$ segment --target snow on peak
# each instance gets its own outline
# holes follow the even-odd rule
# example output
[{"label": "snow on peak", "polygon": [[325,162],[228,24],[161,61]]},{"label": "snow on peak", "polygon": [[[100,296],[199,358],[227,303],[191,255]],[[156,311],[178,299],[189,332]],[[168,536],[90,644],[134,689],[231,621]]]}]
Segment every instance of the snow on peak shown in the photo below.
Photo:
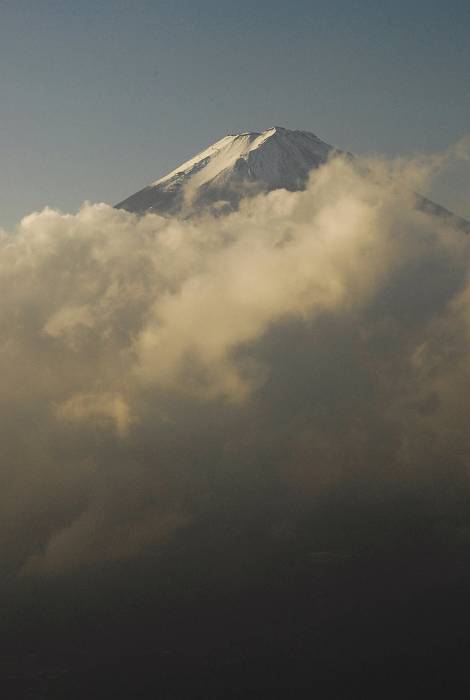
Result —
[{"label": "snow on peak", "polygon": [[262,132],[247,132],[227,135],[169,173],[116,206],[135,212],[153,211],[165,214],[188,214],[207,206],[222,202],[231,208],[235,208],[243,195],[281,188],[293,190],[302,189],[310,171],[325,162],[335,150],[311,133],[303,131],[293,131],[282,127],[274,126]]},{"label": "snow on peak", "polygon": [[[262,132],[247,132],[227,135],[172,171],[115,206],[139,214],[153,212],[166,216],[173,215],[187,217],[209,210],[218,213],[235,210],[242,198],[281,188],[293,191],[304,189],[310,172],[324,163],[332,156],[341,152],[321,140],[313,133],[274,126]],[[429,214],[443,217],[459,228],[470,234],[470,223],[456,216],[442,207],[416,194],[416,207]]]}]

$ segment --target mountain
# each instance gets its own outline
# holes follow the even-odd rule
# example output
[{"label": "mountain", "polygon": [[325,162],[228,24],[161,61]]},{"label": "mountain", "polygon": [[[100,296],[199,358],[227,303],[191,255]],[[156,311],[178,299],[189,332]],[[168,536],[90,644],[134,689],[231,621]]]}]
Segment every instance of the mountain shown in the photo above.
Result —
[{"label": "mountain", "polygon": [[[191,159],[180,165],[171,172],[118,203],[115,207],[139,214],[153,212],[168,216],[175,215],[185,217],[207,210],[222,213],[235,209],[242,198],[281,188],[293,191],[304,189],[310,171],[325,163],[331,156],[342,153],[352,159],[352,154],[345,153],[322,141],[313,133],[279,127],[273,127],[264,131],[227,135]],[[453,214],[443,207],[417,194],[416,207],[428,213],[448,218],[455,225],[470,233],[470,223]]]},{"label": "mountain", "polygon": [[313,134],[305,131],[294,131],[279,127],[273,127],[261,133],[251,132],[226,136],[174,170],[116,205],[131,212],[140,213],[150,211],[167,215],[193,213],[207,207],[225,210],[234,208],[242,197],[281,188],[296,190],[304,188],[310,171],[325,163],[332,154],[340,152]]}]

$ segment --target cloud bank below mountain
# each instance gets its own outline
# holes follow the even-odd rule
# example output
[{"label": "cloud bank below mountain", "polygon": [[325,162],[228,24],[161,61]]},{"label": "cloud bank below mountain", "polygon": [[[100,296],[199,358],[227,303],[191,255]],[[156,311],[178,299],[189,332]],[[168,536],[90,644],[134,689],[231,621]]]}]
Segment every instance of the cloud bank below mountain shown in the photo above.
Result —
[{"label": "cloud bank below mountain", "polygon": [[2,534],[0,550],[6,571],[25,574],[50,574],[139,556],[162,545],[212,512],[234,520],[263,512],[262,525],[271,537],[295,536],[298,514],[315,510],[338,486],[358,483],[365,498],[414,489],[436,500],[436,529],[456,542],[467,542],[470,524],[453,510],[453,493],[468,489],[470,325],[470,239],[452,228],[449,221],[414,210],[412,191],[442,163],[441,158],[396,163],[372,162],[359,164],[337,157],[313,173],[305,192],[276,191],[244,201],[237,212],[185,222],[149,214],[141,217],[101,204],[86,204],[73,216],[48,209],[25,217],[15,233],[2,233],[0,252],[0,363],[3,380],[0,404],[3,459],[1,496]]}]

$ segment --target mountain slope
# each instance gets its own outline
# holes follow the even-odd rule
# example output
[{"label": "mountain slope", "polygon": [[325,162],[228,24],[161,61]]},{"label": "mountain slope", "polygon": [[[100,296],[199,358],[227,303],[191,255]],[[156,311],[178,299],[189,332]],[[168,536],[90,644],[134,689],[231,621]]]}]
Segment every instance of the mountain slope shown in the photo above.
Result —
[{"label": "mountain slope", "polygon": [[311,170],[326,162],[330,155],[340,152],[308,132],[288,130],[280,127],[274,127],[261,133],[255,132],[226,136],[190,160],[184,163],[168,174],[116,205],[131,212],[142,213],[148,211],[166,214],[183,214],[196,212],[207,206],[225,209],[234,208],[242,196],[283,188],[290,190],[302,189]]},{"label": "mountain slope", "polygon": [[[207,210],[222,213],[235,209],[242,198],[281,188],[293,191],[304,189],[310,171],[322,165],[332,156],[343,152],[324,142],[310,132],[273,127],[263,132],[250,132],[226,136],[161,178],[120,202],[115,206],[137,214],[152,212],[168,216],[175,215],[185,217]],[[445,217],[454,225],[470,233],[470,223],[437,204],[417,194],[415,207],[430,214]]]}]

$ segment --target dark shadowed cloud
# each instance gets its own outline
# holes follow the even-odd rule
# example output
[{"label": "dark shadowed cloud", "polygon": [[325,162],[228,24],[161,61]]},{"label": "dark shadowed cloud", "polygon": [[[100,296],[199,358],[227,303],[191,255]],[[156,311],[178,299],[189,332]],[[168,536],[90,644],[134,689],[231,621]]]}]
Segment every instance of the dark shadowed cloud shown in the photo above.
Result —
[{"label": "dark shadowed cloud", "polygon": [[48,210],[26,217],[15,233],[3,235],[0,254],[1,276],[3,486],[2,493],[2,551],[6,570],[26,574],[50,574],[139,557],[158,548],[207,517],[217,519],[226,500],[229,517],[264,515],[259,522],[273,536],[294,536],[298,515],[315,509],[335,489],[356,482],[367,499],[384,492],[420,488],[437,490],[450,471],[466,481],[467,429],[468,293],[469,239],[443,219],[414,210],[411,190],[441,162],[439,158],[390,164],[370,162],[367,169],[339,158],[314,173],[306,192],[278,191],[248,200],[231,216],[183,221],[148,215],[141,218],[103,205],[85,205],[76,216]]}]

